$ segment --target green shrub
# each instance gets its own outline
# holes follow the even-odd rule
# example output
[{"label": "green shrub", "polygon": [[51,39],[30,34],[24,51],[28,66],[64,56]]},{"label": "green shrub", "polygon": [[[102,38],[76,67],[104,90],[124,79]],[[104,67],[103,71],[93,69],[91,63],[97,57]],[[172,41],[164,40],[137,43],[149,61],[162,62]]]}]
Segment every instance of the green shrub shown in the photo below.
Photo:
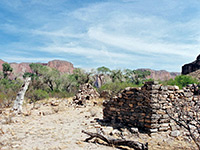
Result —
[{"label": "green shrub", "polygon": [[127,87],[139,87],[142,85],[138,85],[128,82],[130,83],[126,82],[111,82],[109,83],[104,84],[101,88],[98,89],[99,93],[100,92],[104,90],[109,90],[114,94],[116,94]]},{"label": "green shrub", "polygon": [[0,107],[6,107],[10,106],[16,97],[22,84],[22,81],[20,80],[13,80],[5,79],[1,79],[0,82]]},{"label": "green shrub", "polygon": [[75,93],[71,93],[64,91],[52,91],[52,93],[51,91],[49,95],[50,97],[59,98],[66,98],[71,97],[75,95]]},{"label": "green shrub", "polygon": [[31,101],[32,102],[33,102],[44,99],[48,99],[49,97],[49,95],[46,91],[39,89],[35,90],[28,91],[30,92],[28,94],[27,92],[27,96]]},{"label": "green shrub", "polygon": [[197,79],[187,75],[178,75],[180,76],[176,76],[175,79],[171,79],[167,81],[161,82],[162,84],[167,85],[175,85],[179,86],[180,90],[181,89],[189,84],[195,84],[193,83],[199,84],[199,81]]}]

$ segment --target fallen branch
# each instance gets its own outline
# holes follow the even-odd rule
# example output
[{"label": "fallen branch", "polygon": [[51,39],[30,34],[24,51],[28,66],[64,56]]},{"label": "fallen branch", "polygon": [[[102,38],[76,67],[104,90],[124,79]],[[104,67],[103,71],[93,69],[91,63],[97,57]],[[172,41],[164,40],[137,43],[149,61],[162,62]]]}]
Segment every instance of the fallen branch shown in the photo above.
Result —
[{"label": "fallen branch", "polygon": [[94,138],[98,138],[102,140],[108,144],[108,145],[121,146],[127,146],[131,148],[134,148],[136,150],[148,150],[148,143],[144,144],[136,141],[131,141],[123,139],[114,139],[108,138],[100,134],[96,133],[87,132],[82,130],[82,133],[84,133],[90,136],[90,137],[85,140],[87,142],[92,139]]}]

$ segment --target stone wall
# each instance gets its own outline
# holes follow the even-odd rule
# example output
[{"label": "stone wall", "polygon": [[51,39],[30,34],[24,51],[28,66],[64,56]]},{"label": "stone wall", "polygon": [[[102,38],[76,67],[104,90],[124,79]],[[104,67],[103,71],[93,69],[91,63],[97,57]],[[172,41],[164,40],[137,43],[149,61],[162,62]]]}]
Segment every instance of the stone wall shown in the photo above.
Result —
[{"label": "stone wall", "polygon": [[111,122],[115,124],[121,124],[130,127],[137,127],[143,130],[150,132],[166,131],[173,127],[172,121],[171,121],[166,113],[165,109],[171,108],[172,104],[174,100],[179,100],[183,99],[192,100],[194,94],[187,88],[182,89],[184,90],[179,90],[178,86],[163,86],[155,82],[146,82],[142,88],[127,88],[121,92],[118,96],[108,101],[104,101],[104,108],[103,112],[104,116],[104,120]]},{"label": "stone wall", "polygon": [[77,104],[82,105],[86,104],[87,99],[88,100],[90,100],[94,99],[99,98],[100,95],[99,94],[96,90],[91,84],[87,83],[82,85],[81,85],[79,90],[77,94],[73,97],[73,102]]}]

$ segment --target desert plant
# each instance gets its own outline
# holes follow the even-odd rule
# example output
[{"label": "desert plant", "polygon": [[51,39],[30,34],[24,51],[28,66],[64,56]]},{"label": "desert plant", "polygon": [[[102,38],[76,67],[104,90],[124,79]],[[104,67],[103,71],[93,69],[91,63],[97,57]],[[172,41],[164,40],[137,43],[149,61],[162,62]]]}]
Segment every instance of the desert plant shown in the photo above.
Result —
[{"label": "desert plant", "polygon": [[46,91],[39,89],[35,90],[29,91],[31,93],[28,93],[27,97],[32,101],[30,102],[35,102],[39,100],[46,99],[50,98],[49,97],[49,95]]},{"label": "desert plant", "polygon": [[200,99],[198,96],[198,99],[194,100],[196,98],[193,98],[193,100],[186,99],[182,99],[176,100],[171,101],[172,107],[167,109],[166,108],[166,112],[171,119],[174,120],[177,125],[184,128],[187,132],[188,130],[189,135],[193,141],[194,141],[198,148],[200,150]]},{"label": "desert plant", "polygon": [[5,63],[1,65],[3,66],[3,72],[4,78],[7,78],[9,74],[13,71],[13,68],[9,65],[11,64]]},{"label": "desert plant", "polygon": [[175,79],[171,79],[167,81],[161,82],[162,84],[167,85],[175,85],[179,86],[180,89],[182,89],[182,88],[187,86],[189,84],[195,84],[193,83],[199,84],[199,81],[197,79],[187,75],[178,75],[180,76],[176,76]]}]

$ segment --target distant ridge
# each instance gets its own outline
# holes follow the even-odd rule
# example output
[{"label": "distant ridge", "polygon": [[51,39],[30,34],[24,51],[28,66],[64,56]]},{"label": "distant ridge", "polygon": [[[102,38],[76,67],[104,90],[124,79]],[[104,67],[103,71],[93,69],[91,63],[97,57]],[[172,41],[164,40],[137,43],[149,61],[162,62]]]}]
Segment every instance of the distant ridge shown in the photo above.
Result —
[{"label": "distant ridge", "polygon": [[155,80],[159,80],[163,81],[171,79],[174,79],[177,75],[181,75],[180,74],[179,72],[169,72],[165,70],[159,70],[145,69],[136,69],[139,70],[150,71],[151,73],[151,75],[146,77],[148,78],[146,79],[150,79],[151,78]]},{"label": "distant ridge", "polygon": [[[45,66],[49,66],[49,67],[57,69],[59,72],[63,73],[67,73],[72,74],[74,69],[74,67],[72,63],[67,61],[61,60],[53,60],[46,63],[44,63],[36,62]],[[180,73],[176,72],[169,72],[165,70],[156,70],[148,69],[144,68],[146,69],[136,69],[139,70],[146,70],[151,72],[151,75],[146,78],[150,79],[151,78],[155,80],[162,80],[160,81],[168,80],[172,78],[172,79],[176,77],[178,75],[180,75]],[[25,72],[32,72],[30,66],[28,65],[32,63],[26,63],[24,62],[20,63],[16,63],[12,62],[14,63],[9,63],[13,69],[13,76],[12,78],[18,77],[22,77]],[[6,62],[0,59],[0,71],[2,71],[2,64]]]},{"label": "distant ridge", "polygon": [[[38,63],[43,65],[45,66],[49,66],[49,67],[57,69],[59,72],[63,73],[67,73],[72,74],[74,69],[74,68],[73,64],[67,61],[61,60],[53,60],[46,63]],[[24,63],[9,63],[13,69],[13,78],[16,77],[22,77],[25,72],[32,72],[31,68],[30,68],[29,64],[32,64],[30,63],[26,63],[22,62]],[[2,64],[6,62],[0,59],[0,71],[4,70],[3,69]]]}]

